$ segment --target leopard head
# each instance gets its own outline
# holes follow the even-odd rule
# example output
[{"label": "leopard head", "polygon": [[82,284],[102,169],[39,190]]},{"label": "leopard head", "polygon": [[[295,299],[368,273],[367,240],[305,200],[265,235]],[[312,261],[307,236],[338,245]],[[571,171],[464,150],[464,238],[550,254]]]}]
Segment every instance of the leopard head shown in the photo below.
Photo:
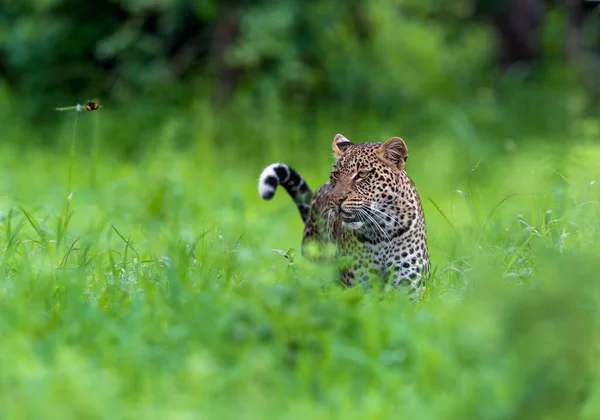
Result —
[{"label": "leopard head", "polygon": [[354,144],[339,133],[334,139],[333,144],[334,157],[336,161],[331,172],[330,183],[332,187],[331,200],[331,210],[342,218],[345,227],[352,229],[359,229],[385,218],[385,213],[381,210],[393,204],[397,196],[398,190],[397,180],[398,174],[404,170],[408,154],[405,142],[400,137],[393,137],[383,143],[370,143]]}]

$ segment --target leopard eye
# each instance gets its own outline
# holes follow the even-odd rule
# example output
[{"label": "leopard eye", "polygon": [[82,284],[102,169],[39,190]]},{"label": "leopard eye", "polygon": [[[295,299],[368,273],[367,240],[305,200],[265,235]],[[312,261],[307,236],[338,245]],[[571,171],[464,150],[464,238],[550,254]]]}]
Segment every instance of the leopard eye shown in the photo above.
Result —
[{"label": "leopard eye", "polygon": [[332,172],[331,175],[331,179],[337,179],[339,175],[339,172]]},{"label": "leopard eye", "polygon": [[369,171],[361,171],[357,174],[359,178],[364,179],[368,178],[371,174],[373,172]]}]

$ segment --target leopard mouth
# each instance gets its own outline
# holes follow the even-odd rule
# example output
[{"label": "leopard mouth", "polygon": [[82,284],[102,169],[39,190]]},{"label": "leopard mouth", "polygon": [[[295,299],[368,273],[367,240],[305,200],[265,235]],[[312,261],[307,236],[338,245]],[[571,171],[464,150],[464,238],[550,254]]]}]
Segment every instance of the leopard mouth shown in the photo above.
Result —
[{"label": "leopard mouth", "polygon": [[330,208],[333,213],[337,217],[341,218],[342,222],[348,223],[353,222],[357,220],[355,215],[354,212],[345,210],[339,205],[334,205],[333,202]]},{"label": "leopard mouth", "polygon": [[351,213],[340,208],[339,210],[339,214],[344,222],[352,222],[356,220],[355,216]]}]

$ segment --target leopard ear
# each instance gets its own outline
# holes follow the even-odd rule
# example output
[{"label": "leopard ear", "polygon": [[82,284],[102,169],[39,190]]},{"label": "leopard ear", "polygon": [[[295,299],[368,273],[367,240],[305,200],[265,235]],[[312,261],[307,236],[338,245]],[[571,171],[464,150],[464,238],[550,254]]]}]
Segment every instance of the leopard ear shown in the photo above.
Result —
[{"label": "leopard ear", "polygon": [[339,159],[348,147],[353,145],[353,143],[342,135],[343,134],[337,134],[334,138],[332,148],[333,148],[334,156],[335,159]]},{"label": "leopard ear", "polygon": [[405,143],[401,138],[397,137],[392,137],[378,148],[377,152],[380,157],[383,161],[391,166],[401,170],[403,169],[406,163],[408,156],[408,152],[407,147]]}]

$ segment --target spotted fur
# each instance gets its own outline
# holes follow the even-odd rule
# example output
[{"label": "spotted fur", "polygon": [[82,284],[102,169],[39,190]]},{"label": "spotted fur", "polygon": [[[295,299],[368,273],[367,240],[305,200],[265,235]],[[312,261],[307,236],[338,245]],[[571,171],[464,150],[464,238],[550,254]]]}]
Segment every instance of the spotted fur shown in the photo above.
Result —
[{"label": "spotted fur", "polygon": [[304,254],[310,243],[324,245],[331,243],[336,244],[340,256],[350,256],[342,267],[341,280],[350,287],[358,281],[367,281],[372,273],[386,282],[389,278],[394,288],[406,283],[413,290],[419,290],[430,270],[424,215],[417,190],[405,170],[408,153],[406,145],[402,139],[395,137],[383,143],[370,143],[354,144],[339,133],[334,139],[333,146],[335,162],[328,182],[312,193],[306,183],[297,172],[283,164],[272,164],[264,170],[259,180],[259,192],[264,199],[272,198],[278,185],[282,185],[290,194],[296,203],[305,223],[302,245]]}]

